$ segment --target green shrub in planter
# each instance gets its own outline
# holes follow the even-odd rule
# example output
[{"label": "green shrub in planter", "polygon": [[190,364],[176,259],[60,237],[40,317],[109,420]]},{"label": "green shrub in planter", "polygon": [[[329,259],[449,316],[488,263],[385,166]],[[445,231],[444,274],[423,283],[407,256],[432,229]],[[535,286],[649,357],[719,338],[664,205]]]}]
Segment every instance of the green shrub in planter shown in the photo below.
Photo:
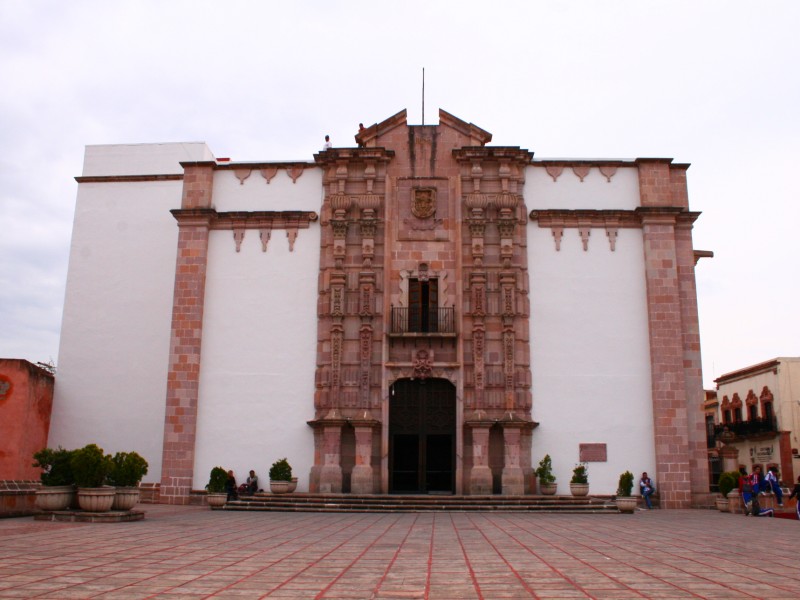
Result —
[{"label": "green shrub in planter", "polygon": [[535,472],[540,484],[545,485],[555,483],[556,479],[552,472],[552,465],[551,458],[548,453],[539,463],[539,465]]},{"label": "green shrub in planter", "polygon": [[48,487],[71,485],[75,484],[75,479],[72,469],[71,462],[73,451],[67,450],[59,446],[57,449],[45,448],[37,452],[33,455],[34,461],[33,466],[44,469],[40,477],[42,485]]},{"label": "green shrub in planter", "polygon": [[726,498],[729,493],[738,486],[738,481],[740,474],[738,471],[730,471],[728,472],[724,472],[720,475],[718,483],[719,491],[725,499]]},{"label": "green shrub in planter", "polygon": [[227,472],[223,467],[216,466],[211,470],[208,484],[205,486],[207,491],[210,493],[225,493],[226,489],[227,476]]},{"label": "green shrub in planter", "polygon": [[286,458],[282,458],[275,462],[271,467],[269,471],[269,477],[271,481],[291,481],[292,477],[292,469]]},{"label": "green shrub in planter", "polygon": [[618,488],[616,494],[618,496],[627,497],[631,496],[634,483],[634,475],[629,471],[627,471],[620,475],[618,484]]},{"label": "green shrub in planter", "polygon": [[76,483],[79,488],[95,488],[102,487],[106,482],[107,477],[111,470],[112,466],[112,460],[110,456],[104,454],[104,451],[95,444],[90,444],[82,448],[74,451],[70,462]]},{"label": "green shrub in planter", "polygon": [[573,474],[570,483],[579,484],[588,484],[588,473],[587,466],[582,463],[577,465],[573,470]]},{"label": "green shrub in planter", "polygon": [[113,485],[119,487],[136,487],[147,473],[149,465],[145,459],[136,452],[117,452],[112,459],[112,467],[109,477],[109,482]]}]

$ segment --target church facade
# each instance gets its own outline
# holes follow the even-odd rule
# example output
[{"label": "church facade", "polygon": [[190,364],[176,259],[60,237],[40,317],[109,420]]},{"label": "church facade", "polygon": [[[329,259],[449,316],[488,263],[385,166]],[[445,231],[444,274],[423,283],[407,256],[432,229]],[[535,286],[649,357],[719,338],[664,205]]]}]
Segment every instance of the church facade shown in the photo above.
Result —
[{"label": "church facade", "polygon": [[602,160],[540,160],[521,147],[490,146],[491,133],[440,110],[438,125],[408,125],[405,110],[356,134],[357,147],[324,149],[310,161],[240,163],[214,157],[204,144],[161,144],[88,147],[79,186],[50,438],[51,445],[77,446],[94,440],[108,451],[136,450],[148,459],[163,502],[184,503],[206,483],[209,470],[217,464],[243,474],[254,468],[265,481],[269,464],[286,455],[304,491],[332,493],[536,494],[533,469],[549,453],[563,494],[575,464],[586,463],[593,493],[614,494],[621,471],[654,473],[664,507],[689,507],[709,492],[691,225],[699,214],[689,211],[685,166],[668,159]]}]

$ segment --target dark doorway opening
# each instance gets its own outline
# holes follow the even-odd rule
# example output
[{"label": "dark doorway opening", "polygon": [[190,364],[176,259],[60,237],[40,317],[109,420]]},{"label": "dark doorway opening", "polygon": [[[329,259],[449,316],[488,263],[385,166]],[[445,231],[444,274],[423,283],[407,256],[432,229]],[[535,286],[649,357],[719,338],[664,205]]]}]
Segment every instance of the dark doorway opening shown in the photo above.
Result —
[{"label": "dark doorway opening", "polygon": [[389,491],[393,493],[453,493],[455,485],[455,453],[456,411],[455,388],[449,381],[441,379],[417,380],[403,379],[397,381],[390,390],[389,431]]}]

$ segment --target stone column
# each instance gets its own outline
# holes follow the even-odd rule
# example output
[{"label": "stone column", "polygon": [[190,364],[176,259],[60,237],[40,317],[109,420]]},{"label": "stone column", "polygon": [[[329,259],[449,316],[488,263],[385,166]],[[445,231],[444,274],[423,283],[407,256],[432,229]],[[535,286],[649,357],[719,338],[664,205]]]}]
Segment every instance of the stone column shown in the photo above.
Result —
[{"label": "stone column", "polygon": [[489,433],[492,422],[479,422],[466,424],[471,427],[472,435],[472,441],[473,463],[470,476],[468,493],[472,495],[479,495],[492,494],[493,489],[492,480],[492,474],[488,463],[489,457]]}]

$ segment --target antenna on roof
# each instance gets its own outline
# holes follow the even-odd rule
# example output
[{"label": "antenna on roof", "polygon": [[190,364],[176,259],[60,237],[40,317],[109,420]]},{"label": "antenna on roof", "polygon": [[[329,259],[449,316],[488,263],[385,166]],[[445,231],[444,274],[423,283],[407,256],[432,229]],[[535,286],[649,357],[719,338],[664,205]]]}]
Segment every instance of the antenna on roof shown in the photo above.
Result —
[{"label": "antenna on roof", "polygon": [[425,126],[425,70],[423,66],[422,73],[422,125]]}]

